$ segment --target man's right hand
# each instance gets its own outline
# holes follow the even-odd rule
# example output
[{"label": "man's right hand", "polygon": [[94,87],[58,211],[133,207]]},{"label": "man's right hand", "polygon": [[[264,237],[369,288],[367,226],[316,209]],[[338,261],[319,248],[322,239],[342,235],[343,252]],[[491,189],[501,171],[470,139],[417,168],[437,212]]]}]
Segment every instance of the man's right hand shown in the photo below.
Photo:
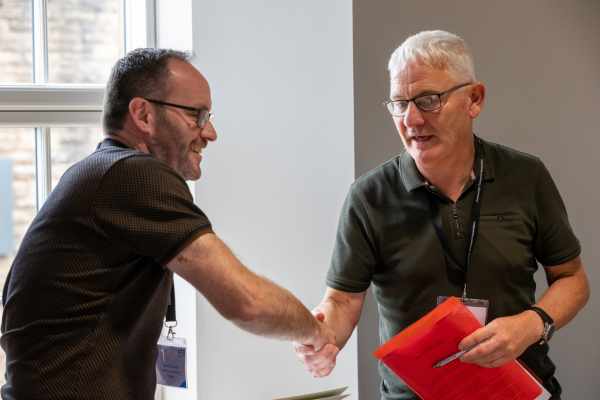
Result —
[{"label": "man's right hand", "polygon": [[339,352],[339,348],[335,346],[336,340],[336,335],[327,325],[324,321],[324,314],[317,310],[312,312],[320,323],[321,331],[315,337],[301,343],[294,342],[293,345],[299,359],[313,376],[317,378],[324,377],[330,374],[336,364],[336,357]]}]

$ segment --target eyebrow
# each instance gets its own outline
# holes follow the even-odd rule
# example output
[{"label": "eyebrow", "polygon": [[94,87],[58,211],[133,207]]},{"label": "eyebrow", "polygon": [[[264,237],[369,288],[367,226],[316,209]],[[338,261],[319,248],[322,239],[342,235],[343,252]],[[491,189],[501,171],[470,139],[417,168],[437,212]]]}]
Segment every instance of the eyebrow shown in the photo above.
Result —
[{"label": "eyebrow", "polygon": [[[440,92],[439,91],[432,89],[425,89],[415,95],[413,98],[415,98],[426,95],[433,94],[437,94]],[[398,96],[392,96],[391,99],[404,100],[408,99],[407,98],[405,95],[404,97]]]},{"label": "eyebrow", "polygon": [[419,93],[416,97],[417,97],[430,94],[436,94],[441,93],[438,90],[428,89],[420,92]]}]

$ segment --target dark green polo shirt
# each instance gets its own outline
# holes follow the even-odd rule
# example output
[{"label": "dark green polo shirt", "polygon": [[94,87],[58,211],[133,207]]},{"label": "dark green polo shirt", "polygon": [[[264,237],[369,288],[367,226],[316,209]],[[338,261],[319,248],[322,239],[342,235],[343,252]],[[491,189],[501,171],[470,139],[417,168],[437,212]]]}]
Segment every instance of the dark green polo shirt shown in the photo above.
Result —
[{"label": "dark green polo shirt", "polygon": [[[331,264],[325,284],[334,289],[355,293],[365,291],[372,284],[380,315],[379,331],[381,345],[432,310],[438,296],[461,296],[465,276],[452,266],[452,260],[444,251],[433,226],[427,201],[425,181],[411,156],[404,149],[400,155],[361,177],[352,184],[342,210]],[[488,322],[496,318],[521,313],[534,303],[536,261],[547,266],[559,265],[572,260],[580,254],[580,245],[570,226],[564,204],[548,171],[539,159],[503,146],[482,141],[485,154],[484,170],[485,176],[479,231],[468,272],[468,297],[489,300]],[[456,203],[445,196],[436,196],[447,235],[457,257],[464,263],[469,220],[476,185],[470,180]],[[560,387],[553,377],[555,368],[547,355],[549,346],[534,344],[520,357],[544,382],[554,399],[560,398]],[[384,399],[419,399],[391,370],[380,362],[379,368],[382,378],[382,394]]]}]

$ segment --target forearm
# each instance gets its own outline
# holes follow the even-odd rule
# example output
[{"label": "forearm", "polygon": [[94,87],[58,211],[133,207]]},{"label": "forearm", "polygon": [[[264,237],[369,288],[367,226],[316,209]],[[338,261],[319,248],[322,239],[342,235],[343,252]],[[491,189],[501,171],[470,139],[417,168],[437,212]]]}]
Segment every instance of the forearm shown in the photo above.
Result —
[{"label": "forearm", "polygon": [[[587,303],[589,296],[589,283],[585,271],[578,258],[573,262],[578,268],[566,270],[559,275],[548,275],[549,286],[538,302],[533,305],[542,309],[554,320],[555,331],[567,325]],[[527,344],[537,343],[542,336],[544,328],[544,322],[540,316],[533,311],[529,310],[523,313],[519,317],[523,320],[522,326],[529,326]]]},{"label": "forearm", "polygon": [[245,311],[239,317],[229,318],[235,325],[248,332],[265,337],[290,341],[303,342],[314,336],[319,330],[318,321],[302,303],[288,291],[263,277],[254,275],[248,283],[250,295],[250,300]]},{"label": "forearm", "polygon": [[[529,346],[541,340],[544,329],[544,322],[538,314],[530,309],[513,316],[498,318],[461,341],[459,349],[465,349],[487,338],[492,340],[461,356],[462,362],[472,362],[485,367],[497,367],[518,357]],[[545,311],[554,321],[557,330],[571,321],[586,303],[589,297],[589,285],[585,271],[579,257],[577,258],[569,262],[558,266],[544,267],[549,281],[549,288],[535,305]]]},{"label": "forearm", "polygon": [[319,311],[325,315],[325,322],[332,331],[336,332],[336,346],[341,350],[345,345],[355,328],[358,322],[364,301],[365,293],[348,294],[352,298],[338,299],[336,295],[330,296],[332,290],[328,289],[324,299],[312,312]]},{"label": "forearm", "polygon": [[183,250],[169,263],[168,267],[192,284],[213,306],[222,316],[248,332],[266,337],[303,342],[308,338],[322,346],[324,333],[315,317],[291,293],[265,278],[255,274],[247,268],[234,256],[226,245],[215,235],[211,233],[199,237]]},{"label": "forearm", "polygon": [[565,275],[554,280],[540,299],[534,306],[541,308],[553,318],[555,326],[557,330],[568,324],[586,304],[589,298],[589,283],[585,271],[582,267],[571,273]]}]

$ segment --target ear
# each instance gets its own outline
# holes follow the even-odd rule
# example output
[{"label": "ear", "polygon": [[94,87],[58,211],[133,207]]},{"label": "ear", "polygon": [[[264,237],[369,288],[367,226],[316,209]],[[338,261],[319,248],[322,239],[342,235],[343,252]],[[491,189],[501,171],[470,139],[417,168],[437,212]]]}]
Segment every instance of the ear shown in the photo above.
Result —
[{"label": "ear", "polygon": [[485,97],[485,87],[481,82],[477,82],[471,86],[471,90],[469,95],[471,100],[470,111],[470,118],[476,118],[482,109]]},{"label": "ear", "polygon": [[155,130],[156,118],[155,108],[146,100],[137,96],[129,103],[129,115],[133,124],[138,130],[147,135],[152,136]]}]

